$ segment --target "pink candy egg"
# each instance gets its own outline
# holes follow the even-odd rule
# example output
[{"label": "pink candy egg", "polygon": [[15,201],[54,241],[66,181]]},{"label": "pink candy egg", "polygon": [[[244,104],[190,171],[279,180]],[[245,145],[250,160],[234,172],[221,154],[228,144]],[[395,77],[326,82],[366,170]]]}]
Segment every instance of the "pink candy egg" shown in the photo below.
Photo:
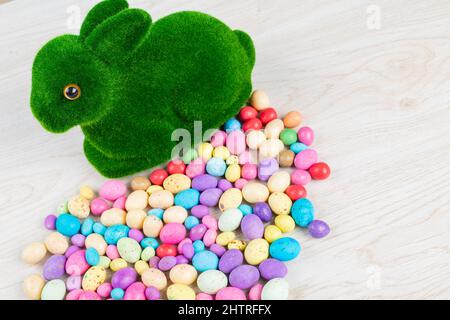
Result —
[{"label": "pink candy egg", "polygon": [[104,199],[100,198],[96,198],[92,200],[90,204],[90,209],[92,214],[98,216],[102,214],[105,211],[110,208],[109,205]]},{"label": "pink candy egg", "polygon": [[84,291],[85,290],[80,289],[77,289],[73,290],[66,294],[65,300],[79,300],[80,296]]},{"label": "pink candy egg", "polygon": [[111,292],[113,288],[111,284],[111,283],[106,282],[102,284],[96,289],[97,294],[103,298],[107,298],[109,297]]},{"label": "pink candy egg", "polygon": [[121,257],[116,246],[114,245],[108,245],[106,249],[106,254],[109,259],[113,260]]},{"label": "pink candy egg", "polygon": [[211,215],[207,215],[202,218],[202,224],[203,224],[209,229],[217,230],[218,228],[218,222],[216,218],[215,218]]},{"label": "pink candy egg", "polygon": [[305,185],[311,182],[311,177],[308,171],[299,169],[295,170],[294,170],[291,175],[291,180],[292,184],[297,185]]},{"label": "pink candy egg", "polygon": [[67,260],[65,265],[66,273],[69,275],[83,275],[89,268],[90,267],[85,258],[85,250],[78,250],[78,251],[69,256]]},{"label": "pink candy egg", "polygon": [[217,231],[212,229],[208,229],[210,230],[207,230],[203,237],[203,241],[206,247],[210,247],[213,243],[214,244],[217,237]]},{"label": "pink candy egg", "polygon": [[243,178],[241,178],[236,181],[235,182],[234,184],[235,188],[242,190],[242,189],[248,182],[249,181]]},{"label": "pink candy egg", "polygon": [[240,289],[235,287],[227,287],[220,289],[217,293],[215,297],[216,300],[247,300],[246,296],[243,290]]},{"label": "pink candy egg", "polygon": [[200,175],[205,173],[206,164],[202,158],[200,157],[191,162],[186,168],[186,176],[187,176],[192,179],[193,178]]},{"label": "pink candy egg", "polygon": [[211,145],[214,147],[222,146],[224,145],[227,138],[227,134],[223,131],[219,130],[212,135],[211,140]]},{"label": "pink candy egg", "polygon": [[186,236],[186,229],[184,225],[179,223],[168,223],[163,226],[161,230],[159,235],[160,239],[163,243],[170,244],[177,244],[181,242]]},{"label": "pink candy egg", "polygon": [[126,187],[125,183],[119,180],[107,180],[100,188],[99,193],[100,197],[110,201],[114,201],[119,198],[125,195],[127,191],[127,187]]},{"label": "pink candy egg", "polygon": [[249,300],[261,300],[261,295],[263,287],[263,285],[259,283],[258,283],[251,287],[248,294],[249,298]]},{"label": "pink candy egg", "polygon": [[214,297],[212,295],[204,293],[198,293],[196,296],[196,300],[214,300]]},{"label": "pink candy egg", "polygon": [[116,208],[120,209],[125,210],[125,205],[127,197],[125,196],[121,196],[123,197],[120,197],[114,201],[113,206],[115,208]]},{"label": "pink candy egg", "polygon": [[226,146],[230,152],[231,154],[238,155],[245,151],[246,147],[245,134],[240,130],[234,130],[228,134],[226,141]]},{"label": "pink candy egg", "polygon": [[249,163],[252,163],[252,159],[251,154],[249,151],[243,151],[239,156],[239,164],[242,165]]},{"label": "pink candy egg", "polygon": [[85,291],[81,293],[78,300],[101,300],[101,298],[96,292],[92,291]]},{"label": "pink candy egg", "polygon": [[314,131],[309,127],[303,127],[299,129],[297,133],[299,141],[304,144],[308,146],[309,146],[313,143],[314,137]]},{"label": "pink candy egg", "polygon": [[242,177],[247,180],[252,180],[256,178],[257,176],[257,171],[258,173],[257,167],[255,164],[247,163],[242,166],[241,173]]},{"label": "pink candy egg", "polygon": [[307,149],[300,152],[295,156],[294,160],[294,164],[297,169],[301,169],[306,170],[310,168],[313,164],[317,163],[318,159],[318,155],[316,151],[312,149]]},{"label": "pink candy egg", "polygon": [[146,300],[145,291],[146,288],[144,284],[140,282],[136,282],[132,284],[126,289],[125,294],[123,299],[126,300]]},{"label": "pink candy egg", "polygon": [[192,244],[192,240],[190,238],[186,238],[179,242],[179,243],[177,247],[177,249],[178,253],[182,254],[183,252],[183,250],[182,249],[184,244],[189,243],[187,244]]}]

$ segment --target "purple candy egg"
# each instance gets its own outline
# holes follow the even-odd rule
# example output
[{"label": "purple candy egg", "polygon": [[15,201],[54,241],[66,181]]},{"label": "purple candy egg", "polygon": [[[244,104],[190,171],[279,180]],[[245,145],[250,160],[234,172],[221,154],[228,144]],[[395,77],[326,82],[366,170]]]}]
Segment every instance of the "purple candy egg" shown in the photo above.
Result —
[{"label": "purple candy egg", "polygon": [[231,286],[236,287],[242,289],[248,289],[257,283],[260,277],[259,269],[254,266],[248,265],[240,265],[231,271],[229,278],[229,282]]},{"label": "purple candy egg", "polygon": [[65,272],[65,268],[66,258],[64,255],[53,255],[46,261],[43,267],[43,275],[46,280],[49,280],[58,279],[64,276]]},{"label": "purple candy egg", "polygon": [[221,257],[227,250],[222,246],[218,244],[214,243],[209,248],[210,251],[214,253],[219,257]]},{"label": "purple candy egg", "polygon": [[157,288],[150,286],[145,289],[145,295],[148,301],[149,300],[159,300],[161,297],[161,295]]},{"label": "purple candy egg", "polygon": [[149,266],[153,268],[158,268],[158,266],[160,259],[158,256],[152,256],[154,257],[150,258],[149,262]]},{"label": "purple candy egg", "polygon": [[180,255],[176,256],[176,262],[177,266],[179,264],[187,264],[189,263],[189,259],[188,259],[183,255]]},{"label": "purple candy egg", "polygon": [[70,257],[72,254],[80,250],[79,246],[73,245],[69,247],[64,254],[66,258]]},{"label": "purple candy egg", "polygon": [[162,271],[167,271],[171,269],[177,264],[177,260],[176,257],[172,256],[165,256],[163,257],[162,257],[158,264],[158,268]]},{"label": "purple candy egg", "polygon": [[258,166],[258,178],[263,181],[267,181],[273,173],[275,173],[279,168],[279,163],[273,158],[269,158],[261,161],[260,162]]},{"label": "purple candy egg", "polygon": [[85,241],[86,237],[84,235],[80,234],[76,234],[72,236],[71,239],[72,244],[76,246],[81,248],[84,247],[85,243]]},{"label": "purple candy egg", "polygon": [[223,192],[221,189],[217,188],[209,188],[211,189],[207,189],[201,193],[200,198],[200,203],[207,206],[212,207],[216,206]]},{"label": "purple candy egg", "polygon": [[189,237],[192,241],[201,240],[206,232],[207,231],[207,227],[203,224],[199,224],[195,226],[190,230]]},{"label": "purple candy egg", "polygon": [[272,216],[272,211],[270,207],[267,203],[263,202],[259,202],[254,205],[253,213],[259,217],[263,222],[268,222],[271,220]]},{"label": "purple candy egg", "polygon": [[328,235],[330,231],[330,229],[327,223],[321,220],[313,220],[308,226],[308,230],[311,236],[315,238],[322,238]]},{"label": "purple candy egg", "polygon": [[192,188],[197,190],[200,191],[204,191],[204,190],[217,187],[218,182],[217,178],[208,174],[205,174],[197,176],[192,180]]},{"label": "purple candy egg", "polygon": [[46,217],[44,221],[44,225],[46,229],[51,230],[55,230],[56,228],[56,223],[57,217],[55,215],[51,214],[47,216]]},{"label": "purple candy egg", "polygon": [[183,255],[188,259],[192,259],[195,253],[194,247],[193,247],[192,243],[186,243],[182,246],[181,250]]},{"label": "purple candy egg", "polygon": [[270,280],[276,278],[282,278],[286,276],[288,270],[287,269],[286,265],[281,261],[273,258],[270,258],[265,260],[260,264],[258,268],[262,278],[266,280]]},{"label": "purple candy egg", "polygon": [[262,238],[264,233],[264,225],[260,217],[255,214],[249,214],[245,216],[244,216],[242,220],[241,221],[241,229],[243,234],[247,239],[251,240],[255,239]]},{"label": "purple candy egg", "polygon": [[140,230],[136,229],[131,229],[128,234],[128,237],[133,239],[137,241],[137,242],[141,242],[144,238],[145,237],[143,233]]},{"label": "purple candy egg", "polygon": [[209,214],[209,209],[207,206],[203,205],[195,205],[191,210],[191,214],[196,217],[200,219]]},{"label": "purple candy egg", "polygon": [[136,281],[137,277],[137,273],[134,268],[128,267],[127,268],[123,268],[114,273],[112,277],[111,282],[113,288],[120,288],[124,290],[127,288]]},{"label": "purple candy egg", "polygon": [[237,249],[233,249],[226,251],[221,257],[219,261],[218,267],[221,272],[227,273],[231,272],[233,269],[242,264],[244,259],[243,255],[241,251]]},{"label": "purple candy egg", "polygon": [[225,179],[220,179],[222,180],[219,180],[218,184],[218,188],[220,188],[223,192],[231,188],[233,188],[233,186],[231,182]]}]

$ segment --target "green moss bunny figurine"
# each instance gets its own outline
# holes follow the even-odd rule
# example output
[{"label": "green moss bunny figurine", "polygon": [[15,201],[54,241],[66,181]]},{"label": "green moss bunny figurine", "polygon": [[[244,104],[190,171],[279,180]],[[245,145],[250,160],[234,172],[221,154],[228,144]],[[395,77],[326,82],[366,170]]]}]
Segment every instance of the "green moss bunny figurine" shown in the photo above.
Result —
[{"label": "green moss bunny figurine", "polygon": [[33,64],[32,78],[31,108],[34,115],[46,130],[56,133],[62,133],[79,124],[85,136],[84,151],[88,160],[105,177],[120,177],[150,168],[169,159],[176,142],[171,141],[171,134],[175,128],[186,128],[192,132],[195,121],[202,121],[203,128],[217,128],[236,113],[251,94],[251,74],[255,59],[254,46],[249,36],[242,31],[232,30],[218,19],[202,13],[186,11],[169,15],[153,23],[148,13],[139,9],[130,9],[125,0],[107,0],[99,3],[89,12],[82,25],[79,35],[62,35],[48,42],[38,53]]}]

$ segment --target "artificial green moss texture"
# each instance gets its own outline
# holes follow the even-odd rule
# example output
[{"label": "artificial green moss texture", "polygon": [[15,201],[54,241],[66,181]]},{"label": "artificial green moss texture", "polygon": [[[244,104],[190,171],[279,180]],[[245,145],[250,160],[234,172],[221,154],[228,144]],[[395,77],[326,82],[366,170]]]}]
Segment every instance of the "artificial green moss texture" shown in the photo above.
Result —
[{"label": "artificial green moss texture", "polygon": [[[235,114],[248,98],[251,92],[251,74],[255,58],[254,46],[249,36],[242,31],[232,30],[218,19],[202,13],[185,11],[172,14],[153,23],[148,13],[139,9],[130,9],[125,0],[106,0],[95,6],[88,14],[83,23],[79,36],[64,35],[51,40],[40,50],[35,59],[32,72],[31,108],[34,115],[46,130],[60,134],[79,124],[85,136],[84,152],[91,164],[105,177],[121,177],[155,166],[170,158],[172,149],[177,142],[171,141],[172,131],[178,128],[185,128],[193,132],[194,121],[202,121],[203,129],[218,127]],[[75,92],[64,93],[67,85],[78,88]]]}]

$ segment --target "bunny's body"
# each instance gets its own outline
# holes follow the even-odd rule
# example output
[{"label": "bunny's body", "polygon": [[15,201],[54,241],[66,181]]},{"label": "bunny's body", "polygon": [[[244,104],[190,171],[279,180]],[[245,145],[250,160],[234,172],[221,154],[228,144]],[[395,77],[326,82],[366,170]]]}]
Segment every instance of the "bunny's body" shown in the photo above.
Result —
[{"label": "bunny's body", "polygon": [[198,12],[183,12],[172,14],[152,24],[150,16],[143,10],[129,9],[125,0],[106,0],[93,8],[84,22],[79,36],[65,35],[50,41],[37,55],[33,68],[32,111],[46,129],[53,132],[64,132],[76,125],[80,125],[85,136],[84,148],[87,159],[104,175],[110,177],[124,176],[156,165],[170,158],[172,148],[171,133],[178,128],[186,128],[192,133],[194,121],[202,121],[203,129],[218,127],[237,112],[251,93],[251,73],[254,63],[254,49],[251,39],[242,31],[233,31],[217,19]]}]

